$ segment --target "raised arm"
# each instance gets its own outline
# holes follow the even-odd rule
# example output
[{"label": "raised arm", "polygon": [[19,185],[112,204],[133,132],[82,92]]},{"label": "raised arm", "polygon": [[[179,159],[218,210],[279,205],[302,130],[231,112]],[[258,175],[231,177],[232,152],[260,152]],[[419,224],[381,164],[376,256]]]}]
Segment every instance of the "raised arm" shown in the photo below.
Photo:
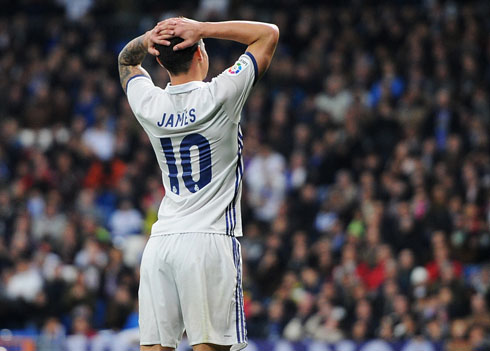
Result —
[{"label": "raised arm", "polygon": [[160,28],[165,29],[165,33],[184,38],[183,42],[175,46],[174,50],[182,49],[190,46],[202,38],[212,38],[230,40],[248,45],[247,49],[255,58],[257,62],[259,78],[265,73],[269,66],[279,39],[279,30],[276,25],[267,23],[246,21],[208,22],[199,22],[185,18],[174,18],[162,22],[164,25]]},{"label": "raised arm", "polygon": [[157,57],[160,53],[154,48],[155,43],[166,45],[171,43],[165,39],[171,38],[170,37],[167,32],[161,28],[162,24],[161,22],[150,31],[148,31],[144,34],[130,41],[121,51],[118,57],[118,65],[120,78],[120,82],[125,92],[126,92],[128,82],[133,76],[144,75],[149,76],[148,72],[140,65],[148,52],[149,53]]}]

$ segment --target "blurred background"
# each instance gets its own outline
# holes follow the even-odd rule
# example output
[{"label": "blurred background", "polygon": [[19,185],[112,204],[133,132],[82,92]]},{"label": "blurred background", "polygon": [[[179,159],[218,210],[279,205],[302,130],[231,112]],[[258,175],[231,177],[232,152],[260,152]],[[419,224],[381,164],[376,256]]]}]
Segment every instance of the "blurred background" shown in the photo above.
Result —
[{"label": "blurred background", "polygon": [[[245,235],[241,240],[244,260],[243,283],[250,350],[349,351],[490,351],[490,33],[490,3],[486,1],[407,1],[220,0],[168,1],[144,0],[0,0],[0,350],[41,351],[138,350],[137,309],[138,270],[140,257],[164,192],[160,172],[147,136],[134,118],[118,81],[117,54],[128,41],[152,28],[157,21],[178,14],[202,20],[247,19],[277,23],[281,31],[280,43],[268,73],[256,86],[243,111],[245,179],[242,203]],[[232,42],[206,40],[211,65],[208,80],[230,66],[245,48]],[[144,63],[155,83],[165,88],[169,77],[149,56]],[[184,341],[178,350],[189,350]]]}]

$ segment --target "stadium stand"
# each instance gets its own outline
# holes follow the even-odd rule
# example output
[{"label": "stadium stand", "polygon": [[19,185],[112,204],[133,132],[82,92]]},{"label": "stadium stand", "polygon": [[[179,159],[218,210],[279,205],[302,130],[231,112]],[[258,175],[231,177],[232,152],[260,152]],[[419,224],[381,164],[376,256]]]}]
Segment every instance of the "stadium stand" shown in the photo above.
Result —
[{"label": "stadium stand", "polygon": [[[162,196],[161,176],[148,140],[134,118],[117,80],[117,53],[128,40],[150,28],[159,19],[178,14],[207,20],[233,18],[264,20],[276,23],[281,29],[280,45],[269,71],[258,84],[243,112],[245,178],[243,202],[245,231],[243,239],[245,308],[249,337],[258,343],[255,349],[266,350],[284,344],[306,351],[303,341],[335,345],[348,338],[351,346],[331,350],[354,350],[372,339],[384,339],[389,346],[371,346],[373,350],[425,350],[490,351],[490,21],[489,1],[304,1],[296,0],[246,1],[183,1],[170,5],[165,1],[67,1],[6,0],[0,15],[0,269],[0,350],[82,350],[89,340],[93,351],[115,344],[121,350],[137,342],[137,296],[139,259]],[[210,40],[206,43],[211,60],[210,78],[225,69],[244,49],[238,45]],[[155,82],[163,87],[169,79],[149,56],[145,62]]]}]

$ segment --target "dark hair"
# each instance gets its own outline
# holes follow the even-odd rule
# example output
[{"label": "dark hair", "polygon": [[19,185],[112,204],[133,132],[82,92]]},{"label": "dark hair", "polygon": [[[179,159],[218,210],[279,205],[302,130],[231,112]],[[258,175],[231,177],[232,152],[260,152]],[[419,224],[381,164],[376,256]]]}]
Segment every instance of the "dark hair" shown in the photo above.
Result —
[{"label": "dark hair", "polygon": [[161,45],[159,44],[155,44],[155,48],[160,52],[158,57],[163,66],[172,74],[177,75],[181,73],[185,73],[189,70],[193,56],[198,47],[198,43],[196,43],[190,47],[181,50],[175,51],[173,49],[174,46],[184,41],[179,37],[174,37],[169,40],[171,44],[168,46]]}]

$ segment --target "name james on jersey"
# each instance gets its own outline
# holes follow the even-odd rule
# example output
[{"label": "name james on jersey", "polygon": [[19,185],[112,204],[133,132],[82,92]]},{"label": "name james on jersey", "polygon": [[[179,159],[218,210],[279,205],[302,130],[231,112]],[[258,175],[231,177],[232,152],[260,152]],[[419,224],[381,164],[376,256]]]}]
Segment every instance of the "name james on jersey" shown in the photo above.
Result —
[{"label": "name james on jersey", "polygon": [[186,126],[190,123],[194,123],[196,120],[196,112],[195,108],[191,108],[189,111],[185,110],[181,113],[169,113],[167,119],[167,112],[163,113],[162,120],[156,123],[158,127],[172,127],[170,128]]}]

